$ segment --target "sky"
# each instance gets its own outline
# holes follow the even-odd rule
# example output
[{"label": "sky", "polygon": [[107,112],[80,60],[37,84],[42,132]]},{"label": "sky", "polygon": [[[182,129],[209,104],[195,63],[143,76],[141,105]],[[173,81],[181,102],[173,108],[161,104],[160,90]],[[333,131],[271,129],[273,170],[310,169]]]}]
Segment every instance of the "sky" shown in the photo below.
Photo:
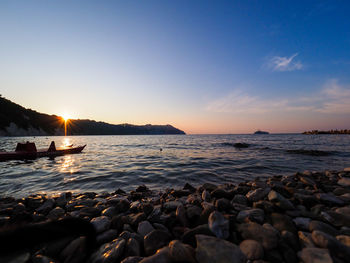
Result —
[{"label": "sky", "polygon": [[25,107],[48,114],[69,115],[73,118],[90,119],[117,124],[123,123],[140,124],[170,124],[190,134],[233,133],[251,133],[259,129],[275,133],[301,132],[307,130],[350,129],[350,1],[194,1],[190,0],[166,1],[32,1],[0,0],[0,95]]}]

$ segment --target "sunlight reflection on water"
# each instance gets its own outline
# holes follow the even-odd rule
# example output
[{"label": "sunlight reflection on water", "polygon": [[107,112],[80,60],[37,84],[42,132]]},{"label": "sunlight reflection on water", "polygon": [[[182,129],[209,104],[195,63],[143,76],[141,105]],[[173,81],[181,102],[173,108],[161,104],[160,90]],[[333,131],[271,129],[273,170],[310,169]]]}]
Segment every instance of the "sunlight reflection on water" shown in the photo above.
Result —
[{"label": "sunlight reflection on water", "polygon": [[[22,141],[34,141],[38,148],[47,148],[53,139],[58,146],[70,144],[79,145],[88,144],[81,154],[60,156],[54,159],[42,158],[32,161],[18,161],[0,162],[0,194],[4,194],[22,196],[43,191],[47,192],[78,191],[114,191],[118,188],[129,191],[141,184],[145,184],[155,189],[163,189],[167,187],[181,187],[187,182],[196,185],[206,182],[217,183],[234,183],[260,176],[283,175],[292,174],[297,171],[310,170],[341,169],[350,166],[350,136],[346,135],[333,136],[279,135],[173,135],[165,136],[90,136],[48,137],[0,137],[0,149],[13,151],[17,142]],[[330,152],[329,156],[310,156],[286,153],[291,149],[304,149],[325,151]],[[232,146],[237,142],[249,143],[249,147],[245,149],[238,149]]]}]

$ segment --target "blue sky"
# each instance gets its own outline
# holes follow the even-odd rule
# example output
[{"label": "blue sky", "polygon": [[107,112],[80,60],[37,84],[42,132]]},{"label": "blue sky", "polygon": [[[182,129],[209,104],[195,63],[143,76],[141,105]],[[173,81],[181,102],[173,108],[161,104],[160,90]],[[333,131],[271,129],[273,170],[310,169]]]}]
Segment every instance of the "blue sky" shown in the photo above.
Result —
[{"label": "blue sky", "polygon": [[3,96],[24,106],[42,112],[58,115],[68,113],[74,118],[88,118],[112,123],[155,124],[171,124],[190,133],[250,133],[257,129],[264,129],[274,132],[298,132],[307,129],[332,129],[350,128],[350,25],[350,3],[346,1],[0,1],[0,92]]}]

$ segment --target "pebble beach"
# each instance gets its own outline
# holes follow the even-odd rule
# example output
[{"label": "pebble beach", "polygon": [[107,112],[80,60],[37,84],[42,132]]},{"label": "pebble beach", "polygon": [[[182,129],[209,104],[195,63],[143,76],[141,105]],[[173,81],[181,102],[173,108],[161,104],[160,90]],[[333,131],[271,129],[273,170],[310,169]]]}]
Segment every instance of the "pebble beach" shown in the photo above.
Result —
[{"label": "pebble beach", "polygon": [[[186,183],[182,189],[164,189],[164,191],[153,191],[142,185],[128,193],[118,188],[115,192],[97,194],[92,192],[80,193],[63,192],[55,196],[34,195],[19,199],[4,196],[0,200],[0,218],[2,241],[10,250],[5,250],[4,245],[1,246],[1,262],[120,262],[124,263],[177,262],[201,263],[226,262],[289,262],[349,262],[350,254],[350,168],[341,171],[309,172],[298,173],[288,176],[277,176],[234,184],[217,185],[206,183],[196,188]],[[50,242],[41,241],[36,244],[27,243],[17,248],[21,242],[11,240],[13,236],[5,240],[7,230],[22,227],[22,232],[31,225],[41,230],[53,222],[62,222],[73,218],[78,219],[92,229],[88,234],[74,234],[75,229],[67,223],[68,232],[53,240],[50,232],[45,236]],[[41,235],[38,231],[32,235]]]}]

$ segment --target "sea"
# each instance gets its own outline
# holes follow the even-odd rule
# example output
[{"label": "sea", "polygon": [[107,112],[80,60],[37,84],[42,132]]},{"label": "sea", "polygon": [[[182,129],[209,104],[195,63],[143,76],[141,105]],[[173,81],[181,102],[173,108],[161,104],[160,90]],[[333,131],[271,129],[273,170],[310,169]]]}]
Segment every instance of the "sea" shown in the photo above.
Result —
[{"label": "sea", "polygon": [[[145,185],[153,190],[164,190],[168,188],[181,188],[187,183],[196,186],[206,183],[221,184],[230,183],[234,184],[253,179],[257,177],[264,178],[276,175],[290,175],[307,170],[311,171],[342,170],[346,167],[350,167],[350,135],[313,135],[291,134],[271,134],[267,135],[183,135],[105,136],[11,137],[0,137],[0,151],[14,151],[17,142],[35,141],[37,148],[47,148],[51,141],[55,141],[56,146],[72,144],[74,146],[87,145],[82,153],[62,156],[51,159],[45,157],[34,160],[17,160],[0,162],[0,196],[12,196],[18,198],[33,194],[43,194],[54,195],[65,191],[78,192],[113,192],[120,188],[127,192],[135,189],[140,185]],[[236,143],[246,144],[247,148],[238,148]]]}]

